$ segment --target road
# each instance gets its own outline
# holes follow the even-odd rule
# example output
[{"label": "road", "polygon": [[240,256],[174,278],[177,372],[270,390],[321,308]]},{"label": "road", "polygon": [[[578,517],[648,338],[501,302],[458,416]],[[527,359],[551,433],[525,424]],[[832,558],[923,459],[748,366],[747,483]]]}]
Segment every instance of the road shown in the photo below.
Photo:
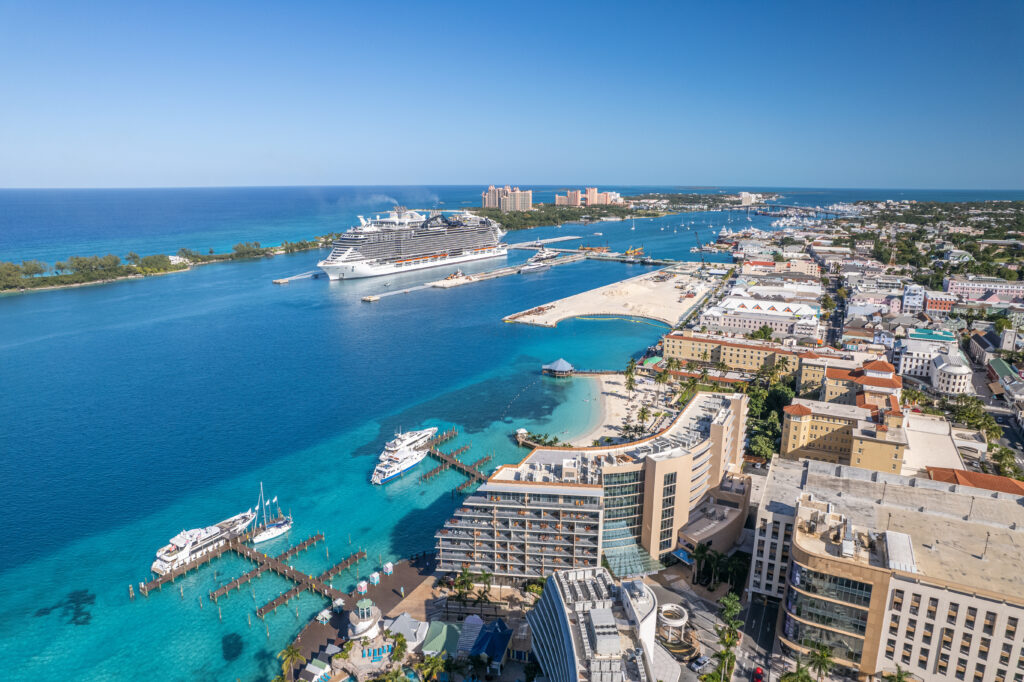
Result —
[{"label": "road", "polygon": [[760,667],[765,671],[764,680],[771,680],[771,654],[775,637],[775,632],[778,615],[779,604],[771,601],[767,605],[758,597],[754,597],[740,617],[744,622],[743,630],[744,636],[737,657],[736,675],[742,680],[750,680],[755,667]]}]

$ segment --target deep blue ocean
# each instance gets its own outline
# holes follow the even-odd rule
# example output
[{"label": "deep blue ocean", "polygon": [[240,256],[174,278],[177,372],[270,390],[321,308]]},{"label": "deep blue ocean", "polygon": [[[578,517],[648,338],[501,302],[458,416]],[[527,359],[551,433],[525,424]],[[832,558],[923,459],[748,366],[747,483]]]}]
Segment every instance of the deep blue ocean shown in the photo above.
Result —
[{"label": "deep blue ocean", "polygon": [[[358,547],[368,551],[360,576],[384,562],[432,547],[434,531],[456,504],[449,491],[462,479],[452,471],[421,485],[413,475],[380,488],[367,483],[381,445],[397,429],[456,426],[462,434],[450,447],[471,444],[470,461],[490,453],[497,465],[523,457],[510,438],[517,427],[569,437],[592,427],[595,390],[589,379],[559,381],[540,377],[540,364],[562,357],[583,368],[619,368],[659,337],[666,327],[643,321],[564,321],[556,330],[501,323],[504,315],[643,272],[646,267],[590,261],[446,290],[425,290],[363,304],[360,297],[384,290],[379,279],[338,282],[307,279],[276,287],[271,280],[313,269],[323,251],[214,265],[159,277],[72,289],[0,296],[0,498],[9,518],[0,541],[0,648],[13,680],[55,675],[67,680],[124,678],[265,680],[279,671],[273,656],[324,603],[307,593],[250,629],[247,615],[290,585],[274,575],[255,582],[255,595],[241,591],[201,610],[198,597],[248,568],[243,559],[223,558],[148,599],[128,600],[127,585],[147,578],[154,551],[178,531],[218,521],[254,505],[260,481],[297,519],[291,535],[267,546],[273,552],[320,530],[326,534],[330,559],[320,546],[295,558],[295,567],[319,572]],[[39,259],[51,263],[72,255],[173,253],[182,247],[223,251],[242,240],[274,244],[347,228],[357,215],[387,210],[394,201],[415,208],[476,206],[482,187],[382,188],[265,188],[164,190],[0,191],[0,260]],[[545,227],[508,234],[509,242],[570,234],[615,249],[641,245],[654,256],[690,258],[696,230],[705,241],[722,227],[767,226],[769,218],[689,214],[650,220]],[[1024,198],[1024,193],[783,190],[785,203],[823,204],[854,199],[919,199]],[[451,271],[442,268],[390,278],[395,289],[438,278]],[[355,571],[336,577],[334,586],[350,589]],[[481,271],[505,263],[501,258],[462,268]],[[535,191],[535,201],[550,201],[556,187]],[[511,251],[507,263],[525,260],[529,253]],[[614,188],[624,193],[665,188]],[[239,636],[243,647],[222,646]]]}]

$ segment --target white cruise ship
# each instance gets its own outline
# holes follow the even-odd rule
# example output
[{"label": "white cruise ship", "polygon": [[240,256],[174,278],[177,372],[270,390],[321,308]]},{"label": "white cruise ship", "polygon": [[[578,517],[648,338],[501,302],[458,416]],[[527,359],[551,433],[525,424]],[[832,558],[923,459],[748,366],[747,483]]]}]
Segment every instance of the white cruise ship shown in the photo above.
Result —
[{"label": "white cruise ship", "polygon": [[362,278],[401,273],[425,268],[456,264],[469,261],[507,255],[507,247],[499,242],[504,233],[497,222],[464,211],[448,216],[439,211],[432,211],[430,217],[398,206],[383,217],[378,215],[369,220],[359,215],[360,225],[345,232],[334,242],[331,253],[317,265],[333,280]]},{"label": "white cruise ship", "polygon": [[170,539],[170,543],[157,551],[156,558],[151,567],[151,571],[159,575],[164,575],[194,559],[218,547],[229,539],[245,531],[256,517],[256,510],[249,510],[209,527],[185,530]]},{"label": "white cruise ship", "polygon": [[437,432],[436,426],[424,430],[401,433],[396,433],[395,438],[387,443],[371,476],[371,483],[381,485],[400,475],[417,464],[425,458],[427,454],[426,444]]}]

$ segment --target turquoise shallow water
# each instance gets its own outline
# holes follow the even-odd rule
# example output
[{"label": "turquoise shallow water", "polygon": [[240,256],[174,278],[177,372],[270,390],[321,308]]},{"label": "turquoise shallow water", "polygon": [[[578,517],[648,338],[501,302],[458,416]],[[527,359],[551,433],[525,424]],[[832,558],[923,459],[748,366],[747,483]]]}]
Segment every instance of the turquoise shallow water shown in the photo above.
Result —
[{"label": "turquoise shallow water", "polygon": [[[9,512],[0,555],[0,649],[15,680],[59,673],[65,679],[269,679],[277,669],[273,656],[324,603],[307,594],[250,628],[247,615],[289,586],[272,575],[212,606],[199,607],[198,597],[249,567],[241,558],[224,558],[146,600],[127,601],[127,585],[145,578],[155,550],[180,529],[216,522],[255,504],[260,480],[297,518],[291,537],[267,546],[271,551],[323,530],[330,558],[322,545],[294,559],[295,565],[314,573],[360,547],[372,558],[359,571],[433,546],[433,532],[456,504],[448,491],[462,479],[450,472],[421,486],[414,475],[377,489],[366,482],[378,452],[395,428],[457,425],[462,435],[448,447],[472,444],[471,459],[492,453],[496,465],[523,457],[510,438],[519,426],[568,438],[594,425],[593,382],[541,378],[538,366],[561,356],[580,367],[617,368],[658,338],[663,328],[626,321],[566,321],[553,330],[501,323],[501,316],[646,271],[642,266],[588,262],[442,291],[423,291],[366,305],[359,298],[382,290],[379,280],[338,283],[307,279],[278,288],[270,280],[311,269],[321,254],[315,252],[212,266],[169,276],[71,290],[0,297],[0,498]],[[34,195],[0,193],[0,218],[22,230],[0,229],[0,258],[56,258],[123,248],[143,253],[254,240],[294,239],[345,223],[367,207],[328,201],[284,208],[255,189],[237,194],[165,194],[161,210],[142,211],[135,193],[99,197]],[[653,255],[687,257],[695,238],[680,223],[704,224],[705,240],[725,223],[724,215],[698,215],[623,223],[542,228],[508,235],[511,242],[572,233],[616,249],[643,244]],[[437,190],[446,207],[471,200],[475,190]],[[394,288],[444,276],[445,270],[393,277]],[[251,197],[271,215],[264,221],[252,217]],[[347,590],[357,577],[354,572],[337,577],[335,585]],[[836,200],[815,192],[811,204]],[[484,270],[502,263],[491,260],[471,267]],[[522,261],[527,254],[513,251],[508,261]]]}]

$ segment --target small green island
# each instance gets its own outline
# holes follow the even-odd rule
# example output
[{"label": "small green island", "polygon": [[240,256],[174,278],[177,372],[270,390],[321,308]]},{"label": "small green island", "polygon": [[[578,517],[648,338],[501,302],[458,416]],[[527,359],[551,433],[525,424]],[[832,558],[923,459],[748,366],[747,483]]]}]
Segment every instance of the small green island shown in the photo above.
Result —
[{"label": "small green island", "polygon": [[142,256],[130,251],[123,259],[116,255],[73,256],[50,265],[37,260],[25,260],[20,263],[0,262],[0,292],[10,292],[79,286],[152,276],[187,270],[196,265],[264,257],[329,247],[338,234],[332,233],[307,240],[285,243],[275,247],[264,247],[258,242],[244,242],[235,245],[230,253],[215,253],[212,248],[205,254],[186,248],[180,249],[176,255],[157,254]]}]

